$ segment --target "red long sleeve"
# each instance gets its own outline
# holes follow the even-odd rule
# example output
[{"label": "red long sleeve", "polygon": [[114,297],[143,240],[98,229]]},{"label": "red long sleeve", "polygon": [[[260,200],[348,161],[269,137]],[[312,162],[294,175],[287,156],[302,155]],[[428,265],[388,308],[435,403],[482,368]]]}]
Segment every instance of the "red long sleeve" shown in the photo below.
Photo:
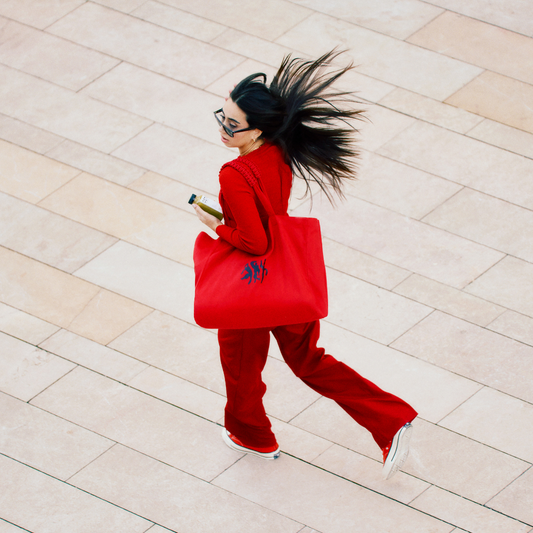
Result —
[{"label": "red long sleeve", "polygon": [[[217,234],[237,248],[256,255],[261,255],[266,251],[268,244],[267,236],[256,205],[254,191],[239,172],[232,168],[225,168],[220,175],[221,193],[223,197],[223,208],[226,224],[217,227]],[[234,228],[228,225],[229,221],[234,221]]]},{"label": "red long sleeve", "polygon": [[[216,231],[219,237],[225,240],[237,248],[255,255],[260,255],[266,252],[268,245],[268,237],[265,229],[268,224],[268,215],[257,198],[253,189],[239,172],[231,167],[225,167],[220,174],[220,201],[224,214],[224,224],[219,226]],[[261,147],[245,157],[250,159],[260,171],[261,185],[269,198],[276,214],[287,214],[288,204],[292,182],[292,174],[290,168],[284,161],[280,150],[277,146],[265,143]]]}]

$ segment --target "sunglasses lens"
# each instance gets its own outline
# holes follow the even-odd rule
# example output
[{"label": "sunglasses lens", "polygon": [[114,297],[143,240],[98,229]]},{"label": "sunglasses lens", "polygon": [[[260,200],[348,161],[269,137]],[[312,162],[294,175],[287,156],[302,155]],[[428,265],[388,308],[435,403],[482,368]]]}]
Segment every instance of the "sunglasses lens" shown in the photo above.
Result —
[{"label": "sunglasses lens", "polygon": [[219,125],[222,127],[226,134],[230,136],[230,137],[234,137],[234,134],[232,130],[231,130],[224,124],[219,115],[220,111],[214,113],[216,119]]}]

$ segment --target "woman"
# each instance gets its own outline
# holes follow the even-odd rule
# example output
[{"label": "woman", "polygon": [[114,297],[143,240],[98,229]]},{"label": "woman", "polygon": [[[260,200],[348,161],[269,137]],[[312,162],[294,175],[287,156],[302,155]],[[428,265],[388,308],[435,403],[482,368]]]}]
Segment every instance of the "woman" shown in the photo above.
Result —
[{"label": "woman", "polygon": [[[353,104],[349,93],[333,92],[330,86],[352,66],[327,74],[326,69],[339,54],[331,52],[313,62],[285,58],[271,84],[266,86],[266,74],[254,74],[244,79],[233,89],[220,110],[214,113],[220,127],[221,140],[226,146],[238,149],[240,156],[252,162],[260,171],[262,188],[266,193],[276,214],[287,214],[293,172],[306,180],[308,191],[311,181],[317,182],[331,201],[331,189],[342,196],[343,181],[354,177],[353,166],[357,153],[353,146],[353,130],[349,123],[350,119],[359,118],[361,112],[345,104]],[[334,400],[356,421],[371,432],[374,439],[383,451],[384,461],[383,476],[388,479],[401,467],[407,456],[411,429],[410,423],[417,415],[413,408],[397,397],[383,391],[317,346],[319,335],[319,320],[315,322],[270,328],[218,331],[221,360],[226,382],[227,398],[223,436],[224,442],[233,449],[271,459],[278,458],[280,451],[262,402],[266,388],[260,376],[267,359],[271,331],[278,343],[284,359],[294,373],[315,391]],[[221,238],[239,249],[258,256],[266,252],[268,244],[268,216],[253,189],[239,172],[231,167],[224,167],[220,174],[220,203],[223,209],[225,224],[194,205],[197,216]]]}]

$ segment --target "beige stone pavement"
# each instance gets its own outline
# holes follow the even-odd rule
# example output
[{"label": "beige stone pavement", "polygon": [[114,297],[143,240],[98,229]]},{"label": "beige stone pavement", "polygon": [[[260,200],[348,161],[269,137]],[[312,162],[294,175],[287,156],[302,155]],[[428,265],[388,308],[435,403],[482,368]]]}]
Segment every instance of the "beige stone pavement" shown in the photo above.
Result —
[{"label": "beige stone pavement", "polygon": [[[208,533],[529,533],[533,527],[533,5],[529,0],[120,0],[0,0],[0,533]],[[321,339],[329,351],[384,388],[405,398],[419,411],[409,460],[403,471],[388,482],[381,481],[380,452],[368,434],[332,402],[316,395],[291,374],[274,346],[265,371],[266,406],[284,453],[273,463],[231,451],[219,439],[225,395],[214,332],[197,328],[192,317],[193,282],[192,247],[201,226],[186,201],[193,191],[216,196],[218,168],[234,154],[220,145],[213,113],[234,83],[253,71],[273,72],[287,51],[311,59],[337,46],[345,49],[358,67],[342,84],[358,93],[371,121],[361,124],[363,156],[359,180],[347,186],[347,198],[334,209],[316,193],[311,214],[322,222],[331,303]],[[298,186],[291,204],[294,213],[309,215],[310,204]]]}]

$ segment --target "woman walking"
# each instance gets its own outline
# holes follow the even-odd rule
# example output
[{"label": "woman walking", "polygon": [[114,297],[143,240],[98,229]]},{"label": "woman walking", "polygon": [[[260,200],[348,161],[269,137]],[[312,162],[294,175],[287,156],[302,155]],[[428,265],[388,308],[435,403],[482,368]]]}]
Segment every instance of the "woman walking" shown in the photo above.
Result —
[{"label": "woman walking", "polygon": [[[327,69],[339,54],[332,51],[313,62],[285,57],[269,87],[264,73],[252,74],[236,85],[221,109],[214,113],[220,128],[221,140],[226,146],[240,150],[237,160],[247,162],[260,171],[260,189],[266,194],[276,215],[286,215],[294,173],[305,180],[308,188],[316,181],[330,200],[332,191],[341,195],[344,180],[354,178],[354,162],[358,154],[353,145],[353,129],[348,122],[359,117],[361,111],[354,108],[349,93],[334,92],[331,85],[352,66],[328,74]],[[371,432],[384,457],[383,476],[388,479],[400,469],[407,456],[412,427],[410,423],[417,415],[416,411],[401,399],[384,391],[318,347],[320,324],[317,320],[312,322],[253,329],[219,329],[218,334],[221,361],[226,383],[227,399],[222,440],[233,449],[271,459],[279,458],[280,450],[262,402],[266,389],[261,374],[267,359],[271,332],[278,343],[282,356],[295,375],[315,391],[333,400],[357,422]],[[224,216],[224,223],[195,205],[196,216],[222,239],[236,248],[257,256],[264,254],[268,246],[268,215],[253,188],[236,167],[224,166],[220,174],[220,202]]]}]

